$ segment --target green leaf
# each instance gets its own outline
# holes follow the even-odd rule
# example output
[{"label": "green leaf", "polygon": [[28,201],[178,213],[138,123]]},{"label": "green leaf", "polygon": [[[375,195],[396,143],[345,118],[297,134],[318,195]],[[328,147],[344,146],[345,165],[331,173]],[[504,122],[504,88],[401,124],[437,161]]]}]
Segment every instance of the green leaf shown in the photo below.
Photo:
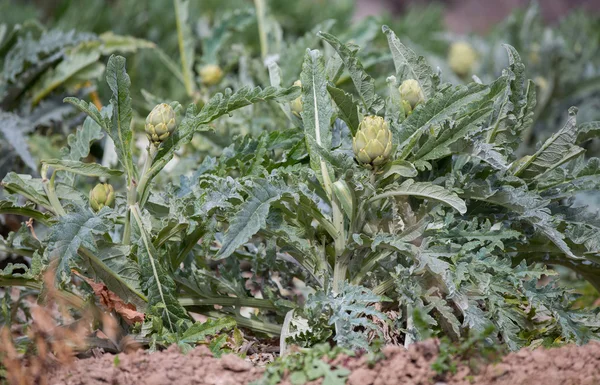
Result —
[{"label": "green leaf", "polygon": [[34,87],[33,91],[32,104],[36,104],[56,89],[73,77],[79,72],[84,70],[89,66],[97,62],[100,58],[99,44],[85,43],[66,52],[63,60],[54,68],[44,73],[44,74]]},{"label": "green leaf", "polygon": [[48,244],[47,252],[50,258],[58,260],[56,271],[56,276],[57,282],[63,283],[69,280],[71,275],[71,268],[76,267],[81,260],[78,254],[79,247],[83,247],[93,253],[98,252],[94,238],[94,235],[100,235],[106,233],[110,228],[109,223],[101,216],[94,215],[90,210],[79,208],[77,211],[70,213],[59,218],[59,222],[52,227],[47,240]]},{"label": "green leaf", "polygon": [[34,219],[47,226],[51,225],[53,221],[53,216],[49,212],[43,213],[37,210],[33,204],[27,203],[23,205],[19,205],[10,201],[6,200],[2,200],[0,203],[0,214],[9,214],[18,215]]},{"label": "green leaf", "polygon": [[423,56],[419,56],[411,49],[402,44],[393,31],[388,26],[383,26],[382,29],[387,36],[388,43],[392,56],[396,70],[396,75],[400,83],[405,80],[412,79],[417,81],[421,87],[426,99],[430,98],[435,94],[439,79],[434,73],[430,66],[426,62]]},{"label": "green leaf", "polygon": [[569,118],[564,127],[545,142],[536,153],[523,159],[518,165],[514,172],[514,176],[520,176],[525,179],[538,178],[545,173],[554,169],[580,155],[586,150],[575,145],[578,135],[576,121],[576,109],[569,110]]},{"label": "green leaf", "polygon": [[163,266],[157,250],[153,246],[150,237],[143,224],[139,208],[137,205],[132,207],[131,212],[139,231],[139,238],[137,239],[138,249],[138,261],[140,268],[142,282],[142,288],[147,291],[149,307],[157,309],[160,313],[161,317],[167,324],[170,331],[175,332],[177,323],[181,320],[188,318],[186,311],[179,303],[176,297],[176,285],[172,277]]},{"label": "green leaf", "polygon": [[371,198],[371,202],[389,197],[400,196],[412,196],[439,201],[456,209],[460,213],[464,215],[467,211],[466,203],[453,192],[449,191],[442,187],[428,182],[415,182],[411,179],[408,179],[399,186],[392,186],[386,189],[382,192]]},{"label": "green leaf", "polygon": [[452,150],[451,145],[477,131],[480,127],[486,123],[492,112],[491,102],[488,106],[474,111],[461,119],[445,126],[434,135],[429,138],[418,150],[414,156],[409,156],[409,159],[413,161],[419,160],[423,161],[439,159],[451,154]]},{"label": "green leaf", "polygon": [[[63,155],[63,159],[75,161],[85,158],[89,155],[91,143],[102,138],[103,136],[101,127],[90,117],[88,116],[85,120],[82,126],[77,129],[75,134],[70,134],[67,139],[69,148],[63,148],[61,151]],[[64,183],[73,186],[75,181],[75,176],[71,173],[65,173],[63,176]]]},{"label": "green leaf", "polygon": [[276,186],[263,179],[257,179],[252,182],[252,186],[248,193],[248,197],[245,202],[241,205],[239,210],[233,217],[230,222],[229,228],[225,234],[221,247],[214,259],[220,259],[227,258],[240,246],[245,243],[262,228],[266,226],[266,220],[271,204],[281,198],[283,191],[282,186]]},{"label": "green leaf", "polygon": [[0,132],[2,136],[15,151],[15,152],[28,167],[33,171],[37,171],[37,165],[30,152],[29,147],[25,138],[25,133],[31,131],[34,127],[26,120],[13,113],[2,111],[0,109]]},{"label": "green leaf", "polygon": [[318,35],[332,46],[337,52],[344,63],[344,65],[348,71],[355,87],[360,97],[362,102],[366,109],[376,114],[383,109],[384,105],[383,99],[375,93],[375,83],[373,78],[367,74],[358,58],[357,50],[352,50],[331,34],[322,32]]},{"label": "green leaf", "polygon": [[195,86],[193,70],[194,66],[194,42],[189,24],[189,0],[174,0],[177,34],[177,38],[184,81],[184,83],[188,96],[192,96],[194,94],[196,86]]},{"label": "green leaf", "polygon": [[519,146],[521,142],[520,138],[528,132],[533,124],[534,111],[536,103],[535,90],[535,86],[532,81],[526,82],[525,77],[525,68],[518,53],[512,46],[505,44],[504,46],[507,52],[509,60],[509,67],[502,72],[507,79],[509,87],[506,90],[504,97],[499,105],[496,106],[496,117],[494,126],[489,132],[487,138],[487,143],[493,143],[507,156],[512,154]]},{"label": "green leaf", "polygon": [[330,184],[330,179],[325,181],[321,178],[329,178],[329,171],[324,160],[319,154],[330,150],[332,136],[330,127],[331,117],[333,113],[325,76],[324,59],[321,53],[317,50],[313,50],[307,49],[304,61],[301,75],[302,89],[302,105],[303,103],[302,117],[307,147],[310,155],[311,166],[320,177],[321,183]]},{"label": "green leaf", "polygon": [[582,143],[593,138],[600,136],[600,121],[593,121],[591,122],[587,122],[579,125],[577,138],[576,143]]},{"label": "green leaf", "polygon": [[4,177],[1,184],[6,190],[12,194],[18,194],[23,196],[38,205],[50,210],[52,206],[49,202],[43,189],[42,180],[38,178],[34,179],[29,175],[22,175],[11,172]]},{"label": "green leaf", "polygon": [[57,171],[61,170],[84,176],[95,177],[104,177],[106,178],[123,175],[123,171],[108,168],[96,163],[84,163],[80,161],[72,160],[49,159],[47,160],[42,160],[41,163],[53,168],[53,169]]},{"label": "green leaf", "polygon": [[181,342],[189,343],[192,344],[205,341],[206,337],[211,336],[215,336],[224,331],[232,330],[237,325],[234,319],[227,317],[222,318],[214,319],[209,319],[204,322],[196,322],[185,331],[181,337]]},{"label": "green leaf", "polygon": [[[453,87],[448,85],[444,87],[424,104],[419,107],[409,116],[404,120],[400,126],[400,131],[398,136],[399,146],[403,154],[408,154],[412,149],[409,143],[413,143],[414,137],[421,134],[425,130],[431,127],[438,131],[442,122],[453,117],[457,119],[463,115],[472,113],[473,107],[487,103],[499,93],[498,86],[488,86],[472,83],[467,86],[459,86]],[[495,84],[501,83],[497,81]]]},{"label": "green leaf", "polygon": [[147,49],[156,48],[156,45],[152,42],[147,40],[136,38],[132,36],[122,35],[117,35],[110,31],[100,34],[99,38],[102,43],[100,48],[103,55],[110,55],[116,52],[125,53],[130,53],[138,51],[140,49]]},{"label": "green leaf", "polygon": [[118,157],[126,172],[129,179],[136,177],[136,171],[134,167],[131,150],[132,136],[131,124],[132,114],[131,98],[129,92],[129,88],[131,84],[130,79],[126,72],[126,61],[124,57],[112,55],[109,59],[107,66],[107,82],[113,94],[110,101],[112,106],[112,125],[106,124],[109,136],[113,139]]},{"label": "green leaf", "polygon": [[416,177],[418,173],[416,169],[413,164],[407,161],[400,159],[398,159],[385,165],[383,172],[383,178],[386,178],[392,175],[398,175],[402,177],[411,178]]},{"label": "green leaf", "polygon": [[97,123],[101,127],[105,130],[108,131],[106,123],[101,113],[93,103],[89,102],[89,103],[74,97],[67,97],[63,99],[63,101],[72,105],[79,109],[81,111],[85,113]]},{"label": "green leaf", "polygon": [[354,100],[353,96],[336,87],[329,85],[327,88],[331,97],[338,107],[339,116],[348,126],[353,136],[356,134],[360,123],[358,113],[359,112],[357,103]]}]

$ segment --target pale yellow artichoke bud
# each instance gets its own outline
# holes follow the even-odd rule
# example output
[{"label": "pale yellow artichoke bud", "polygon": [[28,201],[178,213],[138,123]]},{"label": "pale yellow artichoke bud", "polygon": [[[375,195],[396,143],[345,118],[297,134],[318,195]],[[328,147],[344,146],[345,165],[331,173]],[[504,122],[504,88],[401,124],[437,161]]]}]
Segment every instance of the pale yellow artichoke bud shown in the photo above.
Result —
[{"label": "pale yellow artichoke bud", "polygon": [[115,197],[114,189],[111,184],[103,183],[98,183],[94,188],[90,190],[89,196],[89,200],[91,208],[96,212],[100,210],[106,206],[110,207],[114,207]]},{"label": "pale yellow artichoke bud", "polygon": [[[292,111],[295,115],[300,116],[301,113],[303,108],[302,99],[300,95],[299,97],[290,102],[290,106]],[[301,87],[302,85],[300,80],[298,80],[293,83],[294,86],[298,86]]]},{"label": "pale yellow artichoke bud", "polygon": [[450,67],[459,77],[464,77],[472,73],[476,64],[478,57],[476,52],[468,42],[455,42],[450,47],[448,61]]},{"label": "pale yellow artichoke bud", "polygon": [[176,127],[176,114],[172,107],[169,104],[164,103],[156,105],[146,118],[145,131],[148,138],[155,146],[158,146],[172,134]]},{"label": "pale yellow artichoke bud", "polygon": [[382,117],[376,116],[366,116],[363,119],[353,140],[353,150],[357,159],[361,164],[371,166],[378,166],[386,162],[390,155],[392,148],[392,133],[389,128],[389,124]]},{"label": "pale yellow artichoke bud", "polygon": [[223,76],[223,71],[218,65],[214,64],[208,64],[201,67],[199,71],[200,76],[202,82],[206,85],[211,86],[219,83]]},{"label": "pale yellow artichoke bud", "polygon": [[424,94],[417,80],[411,79],[403,81],[399,88],[400,95],[403,102],[406,101],[410,106],[411,111],[420,103],[424,101]]}]

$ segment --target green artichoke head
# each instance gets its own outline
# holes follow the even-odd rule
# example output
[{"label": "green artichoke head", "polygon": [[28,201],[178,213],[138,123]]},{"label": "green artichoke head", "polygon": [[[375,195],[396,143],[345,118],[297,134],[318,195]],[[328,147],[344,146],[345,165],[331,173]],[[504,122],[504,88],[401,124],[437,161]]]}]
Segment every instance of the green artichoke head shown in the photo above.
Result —
[{"label": "green artichoke head", "polygon": [[424,94],[418,81],[412,79],[408,79],[403,81],[399,88],[399,91],[401,96],[401,100],[406,102],[410,107],[411,112],[419,103],[424,102]]},{"label": "green artichoke head", "polygon": [[208,64],[201,67],[199,71],[200,76],[202,81],[205,85],[210,86],[218,84],[221,80],[223,76],[223,71],[218,65],[214,64]]},{"label": "green artichoke head", "polygon": [[176,114],[172,107],[169,104],[163,103],[154,107],[153,109],[146,118],[145,131],[150,142],[157,146],[158,146],[172,134],[176,127]]},{"label": "green artichoke head", "polygon": [[476,64],[478,57],[477,53],[469,43],[465,42],[455,42],[450,47],[448,58],[448,62],[451,69],[460,77],[464,77],[472,73]]},{"label": "green artichoke head", "polygon": [[115,198],[115,194],[113,186],[109,184],[105,183],[98,183],[94,188],[90,190],[89,196],[89,200],[91,208],[96,212],[100,210],[106,206],[110,207],[114,207]]},{"label": "green artichoke head", "polygon": [[[290,102],[290,106],[293,113],[298,116],[301,114],[303,108],[302,99],[300,95],[299,97]],[[298,80],[293,83],[294,86],[297,86],[302,87],[301,81],[299,80]]]},{"label": "green artichoke head", "polygon": [[357,159],[361,164],[372,167],[381,165],[385,163],[389,157],[392,149],[392,132],[390,131],[388,122],[381,117],[377,116],[365,116],[361,122],[357,132],[353,140],[353,150]]}]

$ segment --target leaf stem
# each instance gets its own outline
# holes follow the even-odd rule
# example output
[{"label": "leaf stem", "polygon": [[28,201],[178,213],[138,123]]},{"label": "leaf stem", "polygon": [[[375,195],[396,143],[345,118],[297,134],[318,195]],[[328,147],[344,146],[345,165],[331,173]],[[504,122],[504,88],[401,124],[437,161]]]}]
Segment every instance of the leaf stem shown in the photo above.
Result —
[{"label": "leaf stem", "polygon": [[44,178],[44,188],[46,192],[49,201],[53,209],[58,216],[62,216],[67,215],[59,200],[56,194],[55,186],[55,182],[56,170],[54,170],[50,179],[49,180]]}]

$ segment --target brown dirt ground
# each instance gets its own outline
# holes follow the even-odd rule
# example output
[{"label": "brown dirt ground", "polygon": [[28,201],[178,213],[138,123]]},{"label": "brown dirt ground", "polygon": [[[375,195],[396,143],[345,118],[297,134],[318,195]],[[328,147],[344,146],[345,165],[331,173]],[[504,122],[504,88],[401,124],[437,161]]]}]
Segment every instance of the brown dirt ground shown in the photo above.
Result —
[{"label": "brown dirt ground", "polygon": [[[456,374],[447,378],[439,378],[431,368],[439,350],[439,343],[433,340],[413,345],[407,350],[401,347],[389,346],[384,349],[385,358],[370,367],[366,356],[358,357],[339,356],[329,363],[350,369],[351,373],[347,381],[347,385],[475,385],[600,385],[600,343],[594,342],[581,347],[569,346],[552,349],[523,350],[505,356],[501,362],[480,367],[475,374],[466,366],[460,366]],[[213,357],[207,347],[201,346],[186,355],[181,355],[174,346],[165,351],[151,354],[140,350],[131,354],[121,354],[117,365],[113,354],[106,354],[100,357],[80,360],[51,374],[48,378],[48,384],[83,385],[104,385],[108,384],[131,385],[135,384],[158,385],[168,384],[229,385],[246,384],[261,377],[263,370],[233,355],[226,355],[219,359]],[[319,380],[310,384],[320,384]]]}]

